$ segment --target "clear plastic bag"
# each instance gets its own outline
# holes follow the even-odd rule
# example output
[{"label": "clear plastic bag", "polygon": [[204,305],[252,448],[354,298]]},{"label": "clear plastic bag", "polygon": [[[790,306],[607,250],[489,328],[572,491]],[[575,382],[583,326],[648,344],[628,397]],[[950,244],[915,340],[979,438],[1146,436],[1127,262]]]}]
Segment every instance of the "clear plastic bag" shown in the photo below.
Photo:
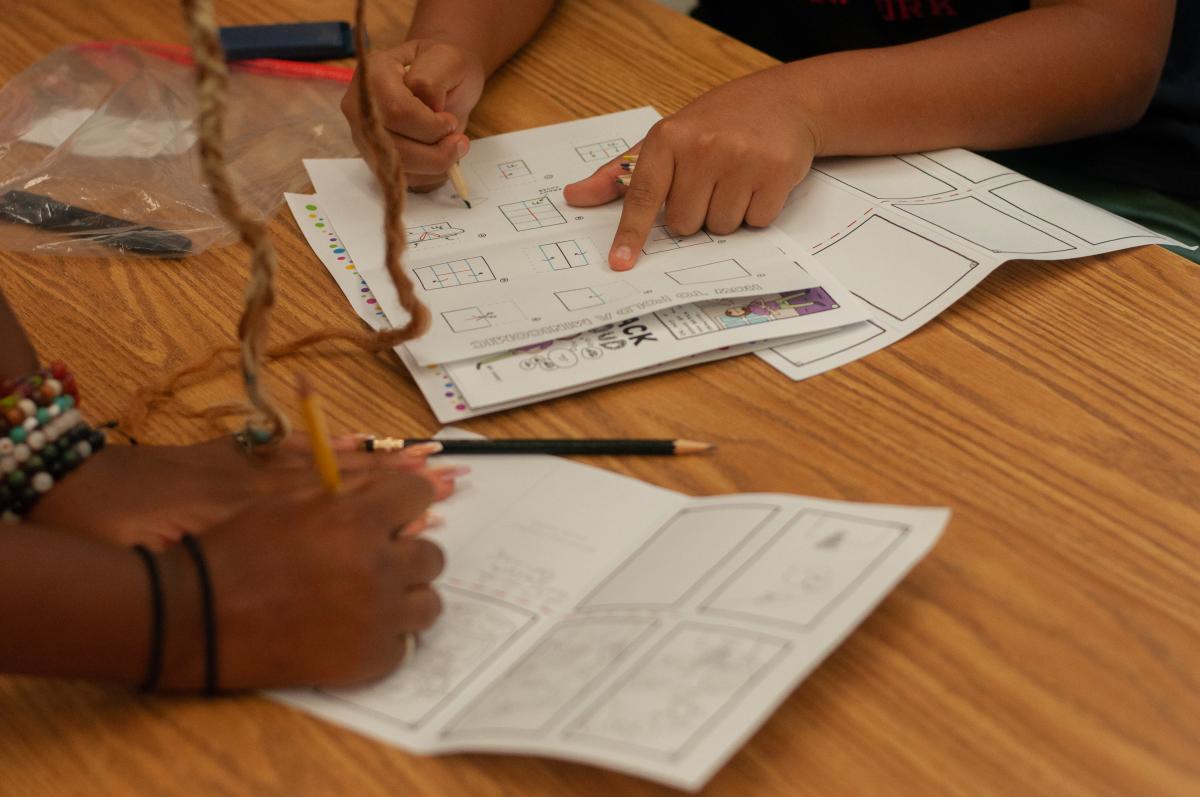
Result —
[{"label": "clear plastic bag", "polygon": [[[17,76],[0,90],[0,249],[59,255],[104,255],[119,250],[159,256],[181,256],[234,241],[233,231],[221,217],[201,175],[194,122],[196,106],[190,57],[185,48],[164,44],[95,42],[59,49]],[[266,216],[282,202],[282,192],[299,190],[308,183],[301,162],[304,157],[352,157],[356,151],[339,105],[352,72],[348,68],[265,60],[230,63],[226,158],[244,205]]]}]

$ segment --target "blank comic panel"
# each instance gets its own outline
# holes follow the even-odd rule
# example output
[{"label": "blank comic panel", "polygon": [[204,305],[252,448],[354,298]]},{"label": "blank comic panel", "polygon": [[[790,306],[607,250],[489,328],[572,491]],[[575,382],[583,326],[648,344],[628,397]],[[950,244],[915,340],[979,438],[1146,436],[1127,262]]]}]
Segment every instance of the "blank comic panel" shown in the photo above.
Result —
[{"label": "blank comic panel", "polygon": [[561,623],[555,627],[530,651],[459,716],[448,730],[447,735],[485,731],[537,733],[545,730],[585,691],[638,642],[655,623],[650,619],[628,618],[588,618]]},{"label": "blank comic panel", "polygon": [[865,343],[885,333],[886,329],[870,321],[848,325],[830,332],[817,334],[803,340],[781,346],[773,347],[772,350],[796,366],[807,365],[838,354]]},{"label": "blank comic panel", "polygon": [[879,157],[875,158],[838,158],[820,161],[814,170],[877,199],[910,199],[932,197],[955,190],[954,186],[897,157]]},{"label": "blank comic panel", "polygon": [[689,285],[719,282],[739,279],[750,276],[750,272],[745,269],[737,260],[728,259],[712,263],[667,271],[666,275],[680,285]]},{"label": "blank comic panel", "polygon": [[733,628],[685,623],[679,625],[611,686],[606,693],[564,732],[571,740],[640,751],[673,761],[687,756],[692,748],[714,729],[735,704],[758,685],[761,679],[785,656],[791,646],[786,640]]},{"label": "blank comic panel", "polygon": [[532,614],[511,605],[451,588],[444,588],[442,592],[444,612],[438,623],[421,637],[421,644],[404,666],[383,680],[363,689],[324,691],[327,695],[409,727],[418,727],[436,712],[530,626],[535,619]]},{"label": "blank comic panel", "polygon": [[909,318],[934,301],[970,272],[978,263],[947,247],[879,216],[873,216],[848,234],[816,253],[815,257],[853,292],[875,308],[898,320]]},{"label": "blank comic panel", "polygon": [[734,554],[778,511],[778,507],[767,505],[733,505],[686,509],[675,515],[582,602],[580,609],[586,611],[625,606],[663,608],[679,604],[728,558]]},{"label": "blank comic panel", "polygon": [[974,183],[980,183],[992,178],[1007,174],[1014,174],[1011,170],[1002,165],[964,149],[949,149],[933,152],[923,153],[925,157],[933,161],[948,170]]},{"label": "blank comic panel", "polygon": [[907,532],[908,526],[896,523],[816,511],[804,511],[779,532],[702,603],[701,612],[764,622],[799,630],[809,629],[843,597],[848,594]]},{"label": "blank comic panel", "polygon": [[987,204],[976,197],[969,196],[957,199],[918,205],[896,205],[895,207],[991,252],[1011,254],[1046,254],[1071,251],[1076,247]]},{"label": "blank comic panel", "polygon": [[1027,179],[990,190],[992,194],[1009,204],[1059,229],[1076,236],[1090,244],[1097,245],[1126,239],[1158,235],[1125,219],[1039,183]]}]

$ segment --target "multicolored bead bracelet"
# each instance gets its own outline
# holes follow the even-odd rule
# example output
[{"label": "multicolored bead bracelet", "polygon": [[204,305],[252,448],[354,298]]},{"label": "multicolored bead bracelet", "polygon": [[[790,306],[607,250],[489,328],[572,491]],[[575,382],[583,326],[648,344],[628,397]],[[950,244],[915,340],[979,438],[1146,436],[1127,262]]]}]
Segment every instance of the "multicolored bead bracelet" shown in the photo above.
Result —
[{"label": "multicolored bead bracelet", "polygon": [[75,380],[64,364],[56,362],[34,375],[18,380],[8,380],[0,384],[0,453],[0,520],[18,522],[55,483],[105,445],[104,433],[87,425],[77,408],[78,392]]}]

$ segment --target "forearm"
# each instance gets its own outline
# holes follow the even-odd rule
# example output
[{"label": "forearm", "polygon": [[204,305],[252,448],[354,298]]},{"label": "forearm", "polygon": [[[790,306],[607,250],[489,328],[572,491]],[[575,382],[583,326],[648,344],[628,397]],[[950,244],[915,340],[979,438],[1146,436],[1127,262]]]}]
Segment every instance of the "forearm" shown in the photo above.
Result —
[{"label": "forearm", "polygon": [[[83,678],[135,686],[144,677],[151,637],[151,590],[145,566],[131,549],[110,546],[43,527],[25,524],[0,530],[0,652],[0,672]],[[165,599],[167,624],[162,686],[194,686],[199,683],[197,638],[199,631],[194,575],[178,551],[158,558]]]},{"label": "forearm", "polygon": [[418,5],[406,39],[431,39],[459,46],[471,51],[479,56],[486,72],[490,75],[532,37],[553,7],[555,0],[512,0],[506,3],[493,0],[422,0]]},{"label": "forearm", "polygon": [[[959,146],[976,149],[1000,149],[1046,144],[1110,131],[1133,124],[1143,113],[1156,84],[1170,30],[1170,4],[1156,4],[1143,12],[1146,27],[1131,38],[1123,20],[1081,5],[1061,4],[1039,7],[957,32],[904,46],[843,52],[783,65],[795,99],[811,122],[820,155],[875,155]],[[1160,46],[1141,46],[1161,38]]]},{"label": "forearm", "polygon": [[0,292],[0,381],[10,378],[18,378],[34,373],[39,367],[37,354],[2,292]]}]

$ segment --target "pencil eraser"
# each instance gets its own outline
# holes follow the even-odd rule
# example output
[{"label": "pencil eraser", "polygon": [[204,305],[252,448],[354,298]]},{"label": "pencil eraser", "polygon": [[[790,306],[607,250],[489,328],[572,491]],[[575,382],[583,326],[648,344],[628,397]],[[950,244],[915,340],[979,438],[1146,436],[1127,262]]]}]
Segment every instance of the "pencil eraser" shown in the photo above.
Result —
[{"label": "pencil eraser", "polygon": [[268,58],[303,61],[331,60],[353,56],[355,51],[351,25],[343,20],[319,22],[224,27],[219,30],[221,43],[228,61]]}]

